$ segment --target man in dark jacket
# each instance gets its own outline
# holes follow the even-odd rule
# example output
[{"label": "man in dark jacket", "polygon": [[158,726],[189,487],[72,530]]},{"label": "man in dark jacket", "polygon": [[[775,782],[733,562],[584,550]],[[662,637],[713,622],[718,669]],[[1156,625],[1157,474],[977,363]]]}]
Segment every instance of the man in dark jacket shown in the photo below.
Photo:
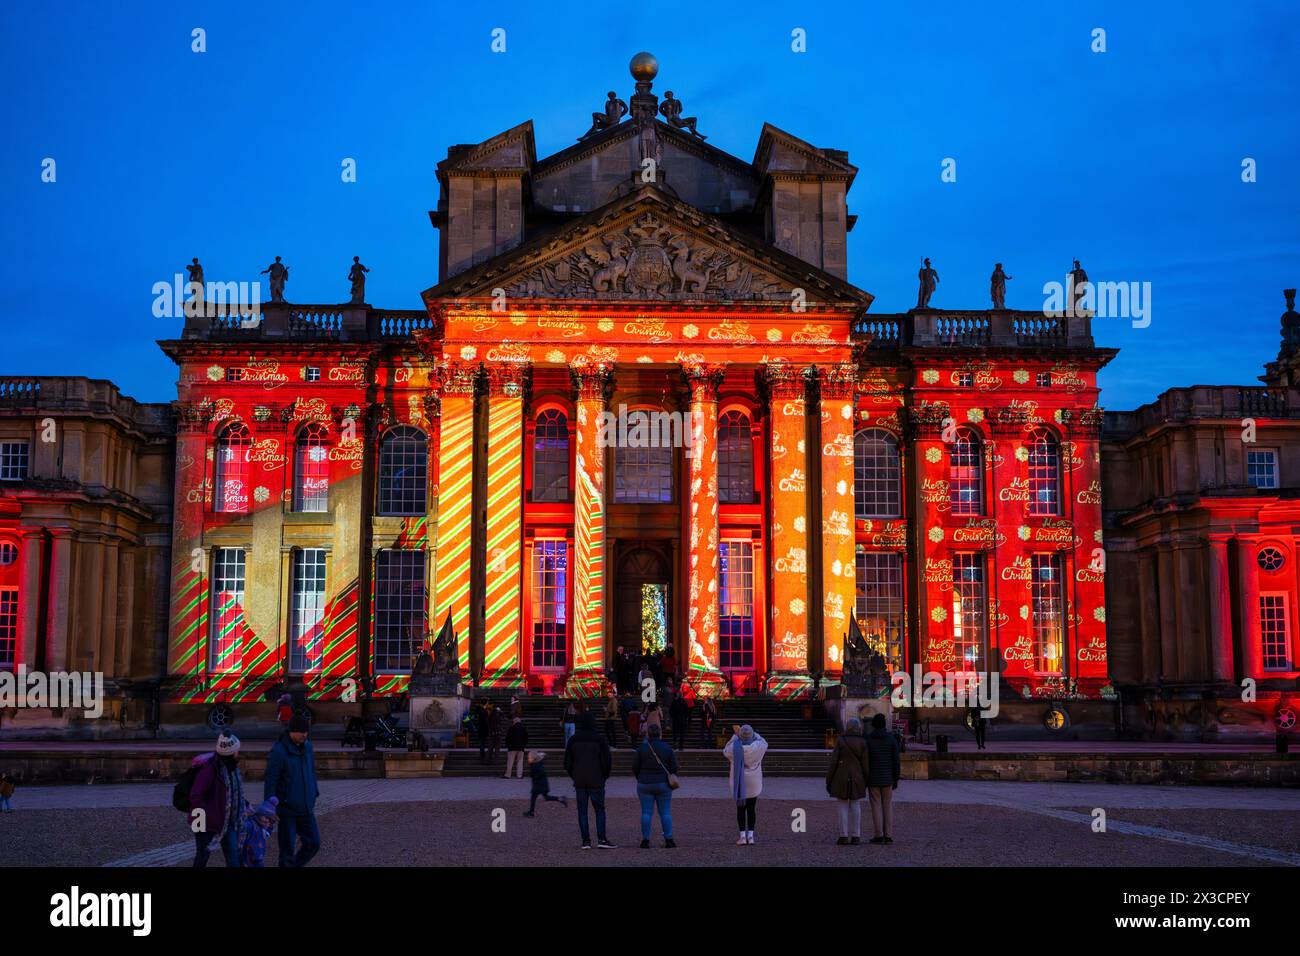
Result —
[{"label": "man in dark jacket", "polygon": [[514,717],[506,733],[505,740],[507,755],[506,778],[510,777],[517,763],[518,767],[517,774],[518,778],[522,778],[525,764],[525,751],[527,750],[528,738],[527,728],[520,717]]},{"label": "man in dark jacket", "polygon": [[310,725],[306,717],[298,715],[291,719],[288,733],[281,736],[268,755],[265,776],[264,801],[272,797],[277,797],[279,861],[280,867],[301,867],[306,865],[320,849],[320,837],[314,813],[314,807],[319,791],[314,766],[314,752],[308,737]]},{"label": "man in dark jacket", "polygon": [[873,827],[872,844],[892,844],[892,791],[896,789],[901,775],[901,759],[896,739],[886,731],[886,717],[882,714],[876,714],[872,719],[872,732],[866,737],[868,764],[867,788],[871,807]]},{"label": "man in dark jacket", "polygon": [[608,744],[597,730],[594,715],[588,712],[581,715],[576,730],[566,745],[564,765],[574,784],[583,850],[591,848],[588,813],[588,801],[595,810],[598,847],[603,848],[616,848],[606,837],[606,815],[605,792],[606,782],[612,770],[612,756]]},{"label": "man in dark jacket", "polygon": [[674,746],[679,750],[684,749],[690,722],[690,706],[687,701],[684,693],[676,693],[670,705],[669,710]]}]

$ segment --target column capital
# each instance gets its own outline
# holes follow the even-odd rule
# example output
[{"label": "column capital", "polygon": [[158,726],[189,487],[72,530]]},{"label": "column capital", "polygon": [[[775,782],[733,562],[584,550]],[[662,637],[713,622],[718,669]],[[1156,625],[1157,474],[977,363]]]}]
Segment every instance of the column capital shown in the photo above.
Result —
[{"label": "column capital", "polygon": [[606,401],[613,382],[613,365],[605,362],[584,362],[570,367],[571,378],[578,401]]},{"label": "column capital", "polygon": [[818,366],[821,394],[825,398],[848,398],[852,397],[857,381],[857,367],[849,362]]},{"label": "column capital", "polygon": [[764,374],[769,393],[774,398],[788,399],[795,398],[804,398],[806,393],[806,385],[811,368],[783,362],[775,362],[764,365]]},{"label": "column capital", "polygon": [[441,394],[450,395],[473,396],[480,371],[480,365],[450,360],[445,360],[436,366],[435,373]]},{"label": "column capital", "polygon": [[502,396],[514,398],[524,397],[530,383],[531,373],[531,363],[523,362],[497,362],[484,365],[490,396]]},{"label": "column capital", "polygon": [[689,385],[692,402],[709,401],[716,401],[719,389],[724,378],[726,367],[723,363],[690,362],[682,364],[682,373]]}]

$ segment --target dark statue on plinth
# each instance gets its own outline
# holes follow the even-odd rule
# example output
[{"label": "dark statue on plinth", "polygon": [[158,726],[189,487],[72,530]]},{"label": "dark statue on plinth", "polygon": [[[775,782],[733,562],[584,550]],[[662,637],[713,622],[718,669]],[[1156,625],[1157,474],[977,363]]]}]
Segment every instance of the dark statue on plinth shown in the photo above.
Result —
[{"label": "dark statue on plinth", "polygon": [[205,288],[203,269],[197,257],[193,257],[192,264],[185,267],[189,277],[188,284],[194,292],[194,298],[198,301],[203,301]]},{"label": "dark statue on plinth", "polygon": [[924,258],[922,267],[918,273],[919,285],[917,309],[928,309],[931,298],[939,281],[937,271],[932,268],[930,258]]},{"label": "dark statue on plinth", "polygon": [[616,91],[609,91],[603,113],[592,112],[592,127],[578,139],[582,140],[618,125],[624,115],[628,114],[628,105],[617,97]]},{"label": "dark statue on plinth", "polygon": [[855,615],[850,615],[849,627],[844,639],[841,682],[847,692],[855,696],[874,695],[875,691],[872,678],[872,660],[876,655],[867,642],[861,630]]},{"label": "dark statue on plinth", "polygon": [[365,276],[370,270],[359,262],[359,257],[354,255],[353,264],[348,275],[351,286],[351,304],[364,304],[364,298]]},{"label": "dark statue on plinth", "polygon": [[705,135],[699,133],[696,127],[697,117],[682,117],[682,104],[680,100],[674,98],[672,91],[665,91],[664,98],[659,107],[659,112],[663,115],[670,126],[679,129],[684,129],[694,136],[702,140],[707,139]]},{"label": "dark statue on plinth", "polygon": [[1073,259],[1073,268],[1068,275],[1071,281],[1073,297],[1071,304],[1072,314],[1078,315],[1082,309],[1082,301],[1084,297],[1088,281],[1088,275],[1081,266],[1079,259]]},{"label": "dark statue on plinth", "polygon": [[1005,310],[1006,281],[1014,277],[1005,274],[1001,263],[996,263],[991,278],[991,295],[993,310]]},{"label": "dark statue on plinth", "polygon": [[1279,358],[1289,357],[1300,350],[1300,317],[1295,308],[1296,289],[1285,289],[1284,293],[1287,309],[1281,318],[1281,324],[1282,346]]},{"label": "dark statue on plinth", "polygon": [[284,303],[284,290],[288,275],[288,267],[282,264],[280,256],[276,256],[274,262],[259,274],[268,275],[271,292],[271,302],[276,303]]},{"label": "dark statue on plinth", "polygon": [[457,635],[454,631],[449,613],[439,634],[431,648],[426,647],[416,659],[409,684],[410,696],[454,696],[460,683],[460,676]]}]

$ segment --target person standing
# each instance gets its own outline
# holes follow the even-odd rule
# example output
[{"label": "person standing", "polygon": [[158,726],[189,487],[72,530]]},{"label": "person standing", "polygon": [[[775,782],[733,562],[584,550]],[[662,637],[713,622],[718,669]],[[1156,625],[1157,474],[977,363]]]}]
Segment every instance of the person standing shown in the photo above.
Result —
[{"label": "person standing", "polygon": [[290,722],[288,732],[279,739],[268,754],[263,801],[277,797],[279,867],[303,867],[318,853],[321,841],[314,810],[319,791],[315,770],[313,746],[308,739],[310,724],[305,716],[295,715]]},{"label": "person standing", "polygon": [[227,867],[239,867],[238,841],[246,804],[239,764],[240,740],[234,735],[224,731],[218,738],[215,751],[197,756],[191,765],[199,767],[190,789],[189,800],[191,829],[197,822],[200,830],[194,833],[195,843],[194,868],[206,867],[213,843],[219,844]]},{"label": "person standing", "polygon": [[506,733],[507,764],[504,776],[508,779],[517,764],[517,778],[522,779],[525,767],[525,751],[527,750],[528,736],[527,728],[520,717],[514,717]]},{"label": "person standing", "polygon": [[13,778],[6,772],[0,774],[0,812],[8,813],[12,812],[11,799],[15,790],[16,784]]},{"label": "person standing", "polygon": [[867,777],[869,772],[867,746],[862,734],[862,724],[858,718],[850,718],[846,723],[844,732],[837,737],[835,747],[831,754],[826,776],[827,793],[839,803],[840,833],[838,845],[860,845],[861,803],[866,794]]},{"label": "person standing", "polygon": [[647,740],[638,746],[633,756],[633,774],[637,781],[637,793],[641,810],[641,849],[648,848],[654,813],[657,809],[664,838],[664,848],[674,848],[671,808],[672,787],[670,780],[678,771],[677,757],[670,746],[661,739],[660,729],[654,725],[648,729]]},{"label": "person standing", "polygon": [[708,749],[715,746],[713,736],[718,714],[716,704],[712,697],[705,696],[701,705],[702,736],[703,746]]},{"label": "person standing", "polygon": [[868,774],[867,783],[873,823],[873,844],[892,844],[892,791],[896,789],[901,775],[901,760],[897,742],[886,730],[886,717],[878,713],[872,719],[872,730],[866,739],[868,759]]},{"label": "person standing", "polygon": [[604,729],[607,742],[611,748],[616,747],[618,740],[617,731],[619,720],[619,710],[620,702],[615,691],[612,686],[605,702]]},{"label": "person standing", "polygon": [[562,720],[566,748],[575,731],[578,713],[576,702],[572,700],[567,700]]},{"label": "person standing", "polygon": [[280,696],[277,703],[277,719],[280,724],[282,734],[288,732],[288,725],[294,714],[294,710],[292,698],[290,694],[286,693]]},{"label": "person standing", "polygon": [[580,832],[583,850],[592,847],[589,827],[588,802],[595,811],[597,836],[597,844],[600,848],[611,849],[616,847],[607,839],[605,791],[607,780],[612,770],[612,758],[609,746],[596,729],[594,714],[583,713],[580,718],[578,728],[565,746],[564,767],[574,784]]},{"label": "person standing", "polygon": [[663,726],[663,713],[658,703],[653,701],[646,705],[642,723],[643,731],[648,733],[651,727],[655,727],[659,728],[661,737]]},{"label": "person standing", "polygon": [[494,762],[500,747],[502,721],[501,708],[490,704],[488,714],[488,762]]},{"label": "person standing", "polygon": [[767,743],[749,724],[741,726],[733,726],[733,735],[724,748],[724,753],[730,764],[729,777],[731,792],[736,804],[739,835],[736,845],[755,845],[756,801],[762,790],[762,761],[767,749]]},{"label": "person standing", "polygon": [[[490,700],[483,703],[479,708],[476,719],[476,724],[479,746],[479,757],[480,763],[487,763],[489,743],[491,739],[494,707]],[[499,728],[499,717],[497,723]]]},{"label": "person standing", "polygon": [[968,714],[972,730],[974,734],[978,750],[986,749],[985,745],[987,724],[981,707],[972,707],[968,709]]},{"label": "person standing", "polygon": [[684,693],[678,693],[674,698],[669,708],[674,745],[678,751],[685,748],[686,737],[690,722],[690,706]]}]

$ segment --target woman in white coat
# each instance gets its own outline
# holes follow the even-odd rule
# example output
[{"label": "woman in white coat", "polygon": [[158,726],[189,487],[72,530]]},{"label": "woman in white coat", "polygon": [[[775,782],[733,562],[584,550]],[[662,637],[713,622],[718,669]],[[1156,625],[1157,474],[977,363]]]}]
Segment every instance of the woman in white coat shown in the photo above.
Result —
[{"label": "woman in white coat", "polygon": [[733,735],[724,748],[724,752],[730,764],[729,776],[731,792],[736,804],[739,835],[736,845],[753,845],[756,814],[756,801],[762,790],[762,761],[767,749],[767,742],[747,724],[742,726],[733,725]]}]

